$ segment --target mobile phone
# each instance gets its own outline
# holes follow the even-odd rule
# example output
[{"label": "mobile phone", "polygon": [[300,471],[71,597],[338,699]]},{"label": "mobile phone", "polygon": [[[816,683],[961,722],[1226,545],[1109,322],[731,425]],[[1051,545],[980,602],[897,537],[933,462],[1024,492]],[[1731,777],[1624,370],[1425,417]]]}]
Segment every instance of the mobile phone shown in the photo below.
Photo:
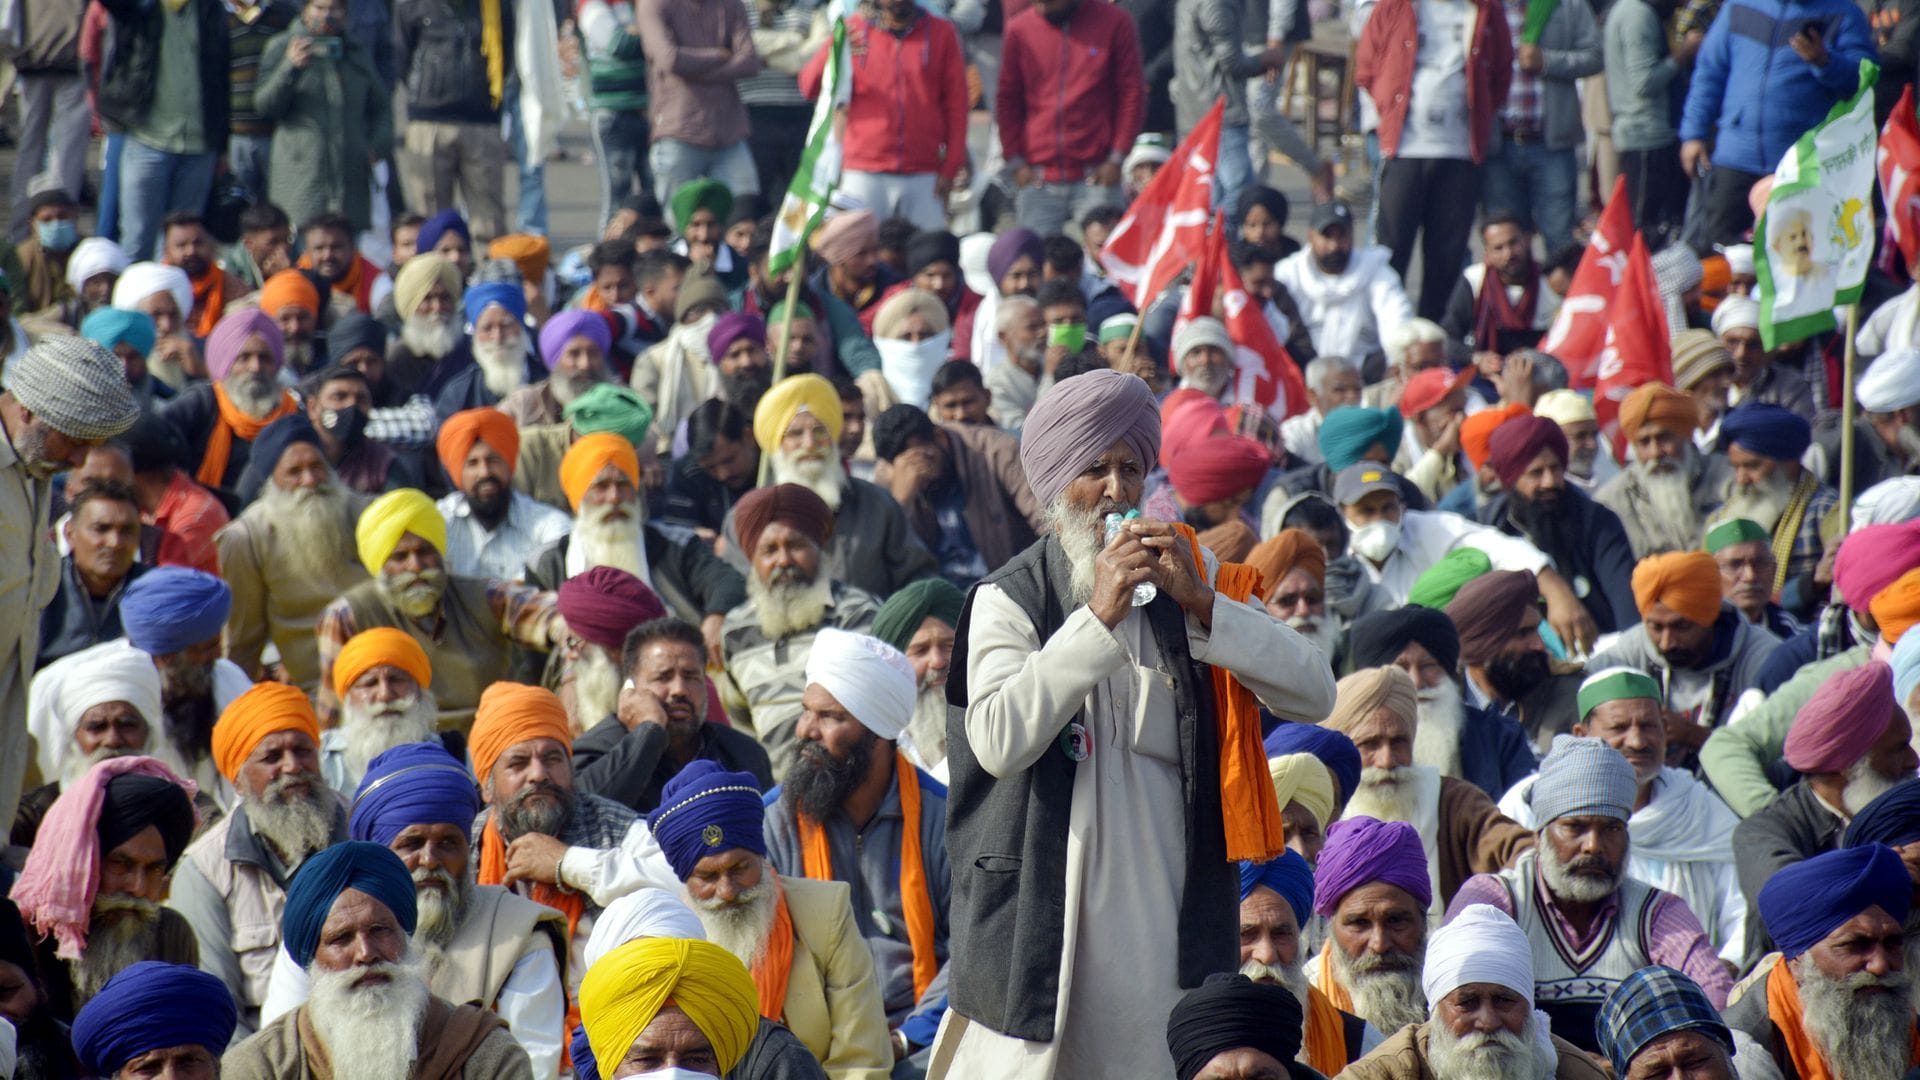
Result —
[{"label": "mobile phone", "polygon": [[331,61],[338,61],[343,53],[343,43],[341,38],[337,36],[322,36],[313,38],[313,51],[316,56]]}]

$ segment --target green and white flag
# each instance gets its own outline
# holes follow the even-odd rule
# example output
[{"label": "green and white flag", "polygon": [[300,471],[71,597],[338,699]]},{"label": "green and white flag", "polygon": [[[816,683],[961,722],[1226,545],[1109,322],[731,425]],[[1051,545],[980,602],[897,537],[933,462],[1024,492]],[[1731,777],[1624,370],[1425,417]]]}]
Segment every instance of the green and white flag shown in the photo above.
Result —
[{"label": "green and white flag", "polygon": [[1760,328],[1763,344],[1770,349],[1836,327],[1834,308],[1858,302],[1875,245],[1872,196],[1876,175],[1877,134],[1872,89],[1880,69],[1870,60],[1861,60],[1857,94],[1833,107],[1826,120],[1805,134],[1784,155],[1775,172],[1762,217],[1756,227],[1754,251],[1761,305]]},{"label": "green and white flag", "polygon": [[847,31],[844,17],[836,17],[832,33],[832,49],[823,76],[821,90],[808,130],[804,152],[775,220],[769,259],[769,273],[776,276],[783,273],[795,263],[815,228],[823,221],[842,170],[842,146],[836,124],[837,110],[850,101],[851,83]]}]

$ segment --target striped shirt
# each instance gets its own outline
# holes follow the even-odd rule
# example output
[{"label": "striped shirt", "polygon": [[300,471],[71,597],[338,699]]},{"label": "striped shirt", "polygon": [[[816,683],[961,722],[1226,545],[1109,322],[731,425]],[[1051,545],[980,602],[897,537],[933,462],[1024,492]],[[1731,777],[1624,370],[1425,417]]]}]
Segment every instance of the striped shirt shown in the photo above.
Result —
[{"label": "striped shirt", "polygon": [[263,136],[272,135],[274,125],[255,110],[254,97],[261,59],[266,43],[293,23],[297,11],[289,4],[269,0],[256,6],[245,6],[237,2],[228,4],[228,23],[230,43],[230,133],[242,135]]}]

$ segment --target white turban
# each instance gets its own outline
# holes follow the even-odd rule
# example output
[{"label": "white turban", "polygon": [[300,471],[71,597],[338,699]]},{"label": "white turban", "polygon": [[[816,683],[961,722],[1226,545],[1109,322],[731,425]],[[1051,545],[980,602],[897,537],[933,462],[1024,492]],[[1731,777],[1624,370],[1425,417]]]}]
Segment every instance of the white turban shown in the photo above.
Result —
[{"label": "white turban", "polygon": [[1856,384],[1856,400],[1863,411],[1874,413],[1888,413],[1920,404],[1920,349],[1908,347],[1888,351],[1873,360]]},{"label": "white turban", "polygon": [[1871,525],[1900,523],[1920,517],[1920,476],[1898,476],[1881,481],[1860,494],[1855,501],[1851,517],[1850,532],[1856,532]]},{"label": "white turban", "polygon": [[1743,276],[1755,276],[1755,262],[1752,244],[1735,244],[1723,246],[1720,250],[1727,263],[1731,274]]},{"label": "white turban", "polygon": [[1463,985],[1483,983],[1505,987],[1523,996],[1531,1010],[1534,1000],[1534,979],[1529,938],[1510,916],[1487,904],[1472,904],[1430,935],[1422,976],[1423,989],[1430,1007]]},{"label": "white turban", "polygon": [[911,663],[898,649],[871,636],[829,628],[817,632],[805,669],[805,683],[822,685],[858,721],[883,739],[898,741],[914,711],[917,694],[917,681]]},{"label": "white turban", "polygon": [[69,255],[66,272],[66,282],[76,294],[81,292],[87,280],[101,273],[123,274],[131,262],[123,250],[113,241],[100,237],[90,237],[81,241]]},{"label": "white turban", "polygon": [[642,938],[706,939],[704,927],[697,915],[682,901],[666,890],[654,887],[646,887],[619,898],[605,908],[595,921],[583,954],[585,966],[590,968],[603,956],[628,942]]},{"label": "white turban", "polygon": [[1553,421],[1563,427],[1567,424],[1596,421],[1597,415],[1591,399],[1575,391],[1561,389],[1551,391],[1541,396],[1534,405],[1533,414]]},{"label": "white turban", "polygon": [[1719,337],[1729,330],[1739,328],[1758,329],[1759,304],[1748,296],[1729,295],[1720,302],[1712,316],[1711,327],[1714,334]]},{"label": "white turban", "polygon": [[193,301],[191,281],[182,269],[153,262],[140,262],[127,267],[118,280],[112,293],[111,306],[126,310],[135,310],[142,301],[157,293],[165,291],[171,294],[183,319],[192,311]]},{"label": "white turban", "polygon": [[67,759],[76,752],[73,735],[78,722],[91,707],[108,702],[127,702],[149,723],[149,740],[158,740],[163,724],[161,680],[151,656],[122,639],[114,639],[69,655],[48,665],[35,676],[29,688],[28,723],[37,745],[36,759],[43,779],[50,782],[61,778]]}]

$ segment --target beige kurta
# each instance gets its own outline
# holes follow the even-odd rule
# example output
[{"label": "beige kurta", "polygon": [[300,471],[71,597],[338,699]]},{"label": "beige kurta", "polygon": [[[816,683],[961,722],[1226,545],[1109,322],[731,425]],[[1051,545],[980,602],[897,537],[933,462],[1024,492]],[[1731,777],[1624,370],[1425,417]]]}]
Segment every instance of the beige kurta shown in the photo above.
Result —
[{"label": "beige kurta", "polygon": [[[1090,729],[1092,753],[1075,771],[1066,858],[1064,943],[1054,1042],[1043,1044],[1006,1036],[949,1011],[936,1041],[930,1078],[1068,1078],[1117,1075],[1166,1076],[1174,1070],[1165,1037],[1167,1015],[1179,996],[1176,929],[1185,863],[1182,785],[1174,693],[1145,617],[1136,609],[1111,632],[1085,606],[1073,612],[1044,647],[1028,617],[996,586],[977,591],[970,630],[968,682],[974,693],[965,718],[966,735],[982,767],[1000,777],[1031,767],[1076,712],[1083,710]],[[1216,596],[1211,634],[1188,618],[1188,645],[1194,660],[1231,670],[1276,716],[1315,723],[1333,708],[1334,682],[1327,659],[1296,633],[1256,608]]]},{"label": "beige kurta", "polygon": [[315,626],[326,605],[368,577],[353,547],[352,523],[369,500],[357,494],[351,497],[342,524],[333,574],[324,580],[288,573],[282,546],[292,541],[273,523],[262,503],[253,503],[216,536],[222,574],[232,590],[232,605],[227,628],[226,656],[251,677],[260,677],[262,651],[270,643],[276,648],[292,682],[311,695],[318,682],[319,668]]},{"label": "beige kurta", "polygon": [[6,614],[0,621],[0,810],[10,822],[19,802],[30,752],[27,731],[27,690],[38,654],[40,614],[59,589],[59,555],[48,535],[49,481],[30,477],[15,452],[5,427],[0,425],[0,611]]}]

